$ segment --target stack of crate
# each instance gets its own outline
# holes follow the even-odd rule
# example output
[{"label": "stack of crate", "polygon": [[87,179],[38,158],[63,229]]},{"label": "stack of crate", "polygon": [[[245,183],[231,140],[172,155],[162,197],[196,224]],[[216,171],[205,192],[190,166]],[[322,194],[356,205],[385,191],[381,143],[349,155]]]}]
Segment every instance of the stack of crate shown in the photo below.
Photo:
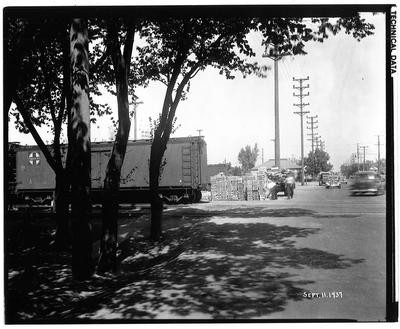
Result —
[{"label": "stack of crate", "polygon": [[256,200],[265,200],[269,190],[266,187],[269,180],[264,173],[258,173],[257,175],[239,176],[226,176],[221,174],[211,177],[211,192],[212,200],[221,201],[240,201],[247,200],[251,201]]},{"label": "stack of crate", "polygon": [[266,187],[267,183],[267,179],[266,175],[262,172],[259,172],[257,176],[258,186],[259,196],[260,200],[265,200],[267,195],[267,191]]},{"label": "stack of crate", "polygon": [[210,179],[211,185],[211,192],[212,200],[223,200],[225,196],[225,176],[219,174],[214,176],[213,175]]},{"label": "stack of crate", "polygon": [[252,199],[255,200],[260,200],[259,193],[259,183],[257,177],[255,176],[252,181]]},{"label": "stack of crate", "polygon": [[232,198],[232,193],[233,193],[232,189],[232,185],[230,180],[229,177],[225,177],[224,187],[225,189],[224,199],[222,200],[231,200]]},{"label": "stack of crate", "polygon": [[227,178],[230,184],[230,193],[228,196],[228,200],[238,201],[239,199],[238,187],[241,180],[241,177],[235,176],[228,176]]},{"label": "stack of crate", "polygon": [[239,182],[238,183],[238,200],[240,201],[244,201],[245,199],[245,185],[243,180],[241,176],[240,178],[241,178]]},{"label": "stack of crate", "polygon": [[246,196],[246,200],[250,201],[259,199],[258,194],[258,190],[257,177],[253,176],[244,176],[243,178],[245,183],[244,184],[245,192]]},{"label": "stack of crate", "polygon": [[245,176],[243,177],[244,181],[244,188],[245,190],[246,200],[251,201],[252,199],[252,177],[250,176]]}]

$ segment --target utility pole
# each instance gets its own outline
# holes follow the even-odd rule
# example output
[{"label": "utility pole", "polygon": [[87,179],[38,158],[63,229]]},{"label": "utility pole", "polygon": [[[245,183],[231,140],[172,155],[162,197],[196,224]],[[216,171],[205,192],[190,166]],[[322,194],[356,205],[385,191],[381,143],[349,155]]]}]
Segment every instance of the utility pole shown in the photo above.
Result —
[{"label": "utility pole", "polygon": [[132,103],[131,104],[133,105],[134,109],[134,140],[137,140],[137,106],[140,104],[144,104],[142,103],[144,102],[136,100],[139,98],[135,97]]},{"label": "utility pole", "polygon": [[264,150],[262,147],[262,165],[264,162]]},{"label": "utility pole", "polygon": [[197,129],[197,130],[199,134],[199,138],[201,135],[202,129]]},{"label": "utility pole", "polygon": [[311,130],[311,134],[306,134],[309,136],[311,136],[311,138],[307,140],[311,141],[312,147],[312,153],[314,153],[314,145],[316,138],[317,133],[313,131],[319,127],[315,125],[319,122],[316,120],[318,117],[318,115],[314,115],[316,116],[306,116],[306,118],[310,120],[305,123],[309,124],[311,125],[306,128]]},{"label": "utility pole", "polygon": [[304,155],[303,124],[303,115],[309,113],[309,111],[303,111],[304,107],[309,105],[309,103],[303,103],[303,98],[310,95],[308,91],[307,94],[303,94],[303,90],[310,87],[308,83],[306,86],[303,86],[303,81],[305,81],[309,80],[309,77],[305,78],[301,78],[297,79],[293,77],[293,81],[299,82],[299,87],[293,86],[294,89],[298,89],[299,90],[299,94],[292,93],[294,97],[299,97],[301,103],[292,105],[297,106],[301,109],[300,110],[299,112],[294,112],[294,114],[299,114],[301,119],[301,169],[302,173],[301,178],[301,185],[304,185]]},{"label": "utility pole", "polygon": [[307,128],[307,129],[311,129],[311,134],[306,134],[311,137],[312,138],[307,140],[311,140],[312,152],[313,167],[312,170],[312,176],[314,179],[315,169],[315,161],[314,144],[316,140],[315,138],[317,134],[317,133],[313,131],[319,127],[315,125],[319,122],[316,120],[318,117],[318,115],[314,115],[316,116],[307,116],[305,117],[311,121],[307,121],[307,124],[310,124],[310,128],[308,125]]},{"label": "utility pole", "polygon": [[359,155],[359,143],[357,143],[357,171],[359,171],[360,162],[359,159],[360,158]]},{"label": "utility pole", "polygon": [[263,54],[263,57],[268,57],[274,61],[274,96],[275,130],[275,167],[280,167],[280,141],[279,120],[279,93],[278,70],[278,61],[284,56],[291,55],[288,53],[284,53],[278,54],[277,50],[273,44],[270,44],[269,49],[267,48],[265,54]]},{"label": "utility pole", "polygon": [[365,156],[365,149],[369,147],[367,146],[361,146],[359,147],[363,149],[363,171],[365,171],[365,159],[366,161]]},{"label": "utility pole", "polygon": [[321,136],[316,136],[315,139],[315,145],[316,149],[321,149],[320,144],[321,140]]},{"label": "utility pole", "polygon": [[378,174],[380,174],[381,170],[380,155],[380,146],[384,144],[381,144],[380,141],[380,135],[377,135],[378,139],[378,144],[376,144],[378,147]]},{"label": "utility pole", "polygon": [[320,143],[320,147],[322,151],[325,151],[325,141],[322,141],[321,139]]}]

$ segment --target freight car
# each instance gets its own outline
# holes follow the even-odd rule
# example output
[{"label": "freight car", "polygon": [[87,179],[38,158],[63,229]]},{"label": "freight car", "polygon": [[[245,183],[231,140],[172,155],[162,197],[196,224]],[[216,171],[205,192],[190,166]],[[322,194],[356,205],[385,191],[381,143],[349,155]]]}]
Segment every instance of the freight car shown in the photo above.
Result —
[{"label": "freight car", "polygon": [[[201,190],[206,188],[207,182],[207,148],[203,137],[190,137],[170,138],[164,155],[165,163],[162,169],[159,191],[165,201],[172,203],[199,202],[201,198]],[[15,193],[19,200],[29,200],[38,203],[51,203],[53,198],[55,183],[55,174],[37,146],[24,146],[12,145],[15,153],[15,164],[16,168],[15,175]],[[121,177],[119,199],[121,203],[149,202],[149,168],[151,141],[147,140],[128,141],[125,159],[121,172]],[[110,158],[113,142],[91,142],[91,196],[93,203],[101,203],[103,196],[103,185],[107,165]],[[65,162],[67,146],[63,145],[62,150]]]}]

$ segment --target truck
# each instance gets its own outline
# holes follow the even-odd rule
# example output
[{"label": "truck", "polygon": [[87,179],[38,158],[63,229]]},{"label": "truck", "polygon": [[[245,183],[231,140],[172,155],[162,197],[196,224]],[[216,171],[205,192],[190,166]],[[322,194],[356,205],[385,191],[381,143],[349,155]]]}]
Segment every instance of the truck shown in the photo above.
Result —
[{"label": "truck", "polygon": [[[207,144],[202,136],[186,137],[170,138],[164,155],[165,164],[162,168],[160,176],[159,192],[164,200],[170,203],[199,202],[201,198],[201,191],[207,187]],[[55,175],[38,146],[14,146],[15,154],[15,193],[18,200],[24,200],[42,204],[50,202],[54,199]],[[149,169],[151,140],[128,141],[124,163],[121,172],[119,199],[120,203],[128,203],[149,202]],[[91,142],[91,198],[94,203],[101,203],[103,199],[103,184],[107,166],[114,142]],[[62,145],[63,161],[66,160],[67,145]]]},{"label": "truck", "polygon": [[318,176],[319,187],[320,186],[326,186],[327,183],[330,175],[330,172],[320,172]]}]

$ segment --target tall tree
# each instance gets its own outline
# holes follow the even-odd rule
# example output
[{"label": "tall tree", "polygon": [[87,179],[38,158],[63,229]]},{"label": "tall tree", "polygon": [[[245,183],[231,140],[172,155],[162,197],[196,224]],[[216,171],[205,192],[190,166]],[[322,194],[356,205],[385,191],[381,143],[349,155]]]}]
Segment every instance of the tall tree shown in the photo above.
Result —
[{"label": "tall tree", "polygon": [[[62,126],[66,119],[70,106],[69,52],[68,24],[64,21],[46,18],[39,24],[35,21],[20,19],[8,19],[7,32],[9,45],[7,49],[7,60],[14,61],[13,54],[19,49],[18,40],[24,37],[29,48],[25,45],[22,54],[14,55],[20,58],[20,64],[11,71],[7,72],[12,78],[14,89],[9,91],[7,103],[12,102],[16,105],[16,109],[11,109],[10,114],[15,117],[17,129],[21,132],[28,133],[30,132],[43,153],[48,163],[55,173],[56,178],[55,191],[55,211],[57,223],[56,240],[57,249],[66,249],[68,245],[68,212],[67,195],[69,187],[67,176],[67,168],[63,164],[63,156],[60,141]],[[46,126],[54,133],[53,145],[46,145],[36,128],[42,126]],[[34,27],[35,33],[26,35],[23,30],[28,27]]]},{"label": "tall tree", "polygon": [[256,162],[259,154],[259,150],[257,144],[257,142],[253,148],[252,149],[250,145],[246,145],[245,148],[241,149],[238,155],[238,160],[241,165],[243,172],[247,173],[250,169],[254,168]]},{"label": "tall tree", "polygon": [[71,183],[72,205],[72,231],[73,235],[72,254],[72,272],[75,279],[86,279],[90,277],[93,272],[91,231],[90,218],[91,206],[90,199],[91,177],[90,117],[89,98],[89,71],[88,34],[87,23],[86,19],[76,18],[72,20],[70,31],[71,86],[72,88],[72,105],[70,114],[69,129],[69,141],[71,153]]},{"label": "tall tree", "polygon": [[330,171],[333,167],[333,165],[329,163],[329,161],[330,157],[328,153],[318,148],[314,152],[310,151],[308,155],[304,160],[304,163],[306,167],[306,174],[315,177],[322,171],[327,172],[325,171]]},{"label": "tall tree", "polygon": [[[118,217],[118,196],[120,184],[121,169],[124,161],[130,129],[129,96],[129,89],[128,78],[130,71],[131,61],[135,30],[135,20],[125,21],[123,25],[121,20],[116,19],[107,21],[107,35],[106,39],[107,51],[110,55],[112,60],[113,70],[118,108],[118,128],[110,158],[107,166],[104,184],[103,219],[101,246],[98,268],[99,271],[116,270],[116,260]],[[118,36],[121,30],[124,32],[122,36]],[[123,52],[121,52],[121,44],[123,44]]]},{"label": "tall tree", "polygon": [[352,163],[354,164],[342,164],[340,168],[341,173],[346,177],[348,178],[353,175],[359,170],[358,166],[359,167],[357,163]]},{"label": "tall tree", "polygon": [[172,130],[176,112],[179,102],[185,98],[190,86],[190,80],[207,67],[211,66],[216,68],[229,79],[234,78],[232,71],[240,71],[244,74],[248,74],[258,69],[258,65],[248,63],[233,50],[237,47],[244,56],[254,54],[246,39],[246,34],[250,31],[251,19],[230,18],[224,19],[202,18],[174,19],[174,18],[155,21],[141,32],[148,44],[139,50],[139,64],[145,77],[160,81],[165,84],[166,90],[158,125],[155,129],[151,148],[149,173],[150,181],[151,215],[151,239],[159,240],[162,229],[161,223],[163,203],[158,190],[163,156]]},{"label": "tall tree", "polygon": [[[6,80],[10,82],[6,84],[7,104],[15,103],[15,107],[10,107],[9,118],[14,117],[16,128],[23,133],[31,133],[49,165],[55,174],[55,189],[54,193],[55,215],[57,225],[55,245],[58,250],[67,250],[70,246],[69,217],[69,201],[70,183],[69,174],[70,154],[61,143],[62,130],[71,107],[70,64],[70,42],[69,37],[70,23],[67,18],[46,16],[23,18],[8,15],[6,21]],[[111,112],[106,104],[96,103],[90,98],[92,114],[100,115]],[[91,57],[94,64],[94,73],[103,63],[105,55],[101,51]],[[47,146],[39,129],[46,127],[53,135],[53,143]],[[98,84],[91,84],[90,89],[93,94],[100,95]],[[101,34],[92,29],[91,33],[96,39],[101,41]]]}]

